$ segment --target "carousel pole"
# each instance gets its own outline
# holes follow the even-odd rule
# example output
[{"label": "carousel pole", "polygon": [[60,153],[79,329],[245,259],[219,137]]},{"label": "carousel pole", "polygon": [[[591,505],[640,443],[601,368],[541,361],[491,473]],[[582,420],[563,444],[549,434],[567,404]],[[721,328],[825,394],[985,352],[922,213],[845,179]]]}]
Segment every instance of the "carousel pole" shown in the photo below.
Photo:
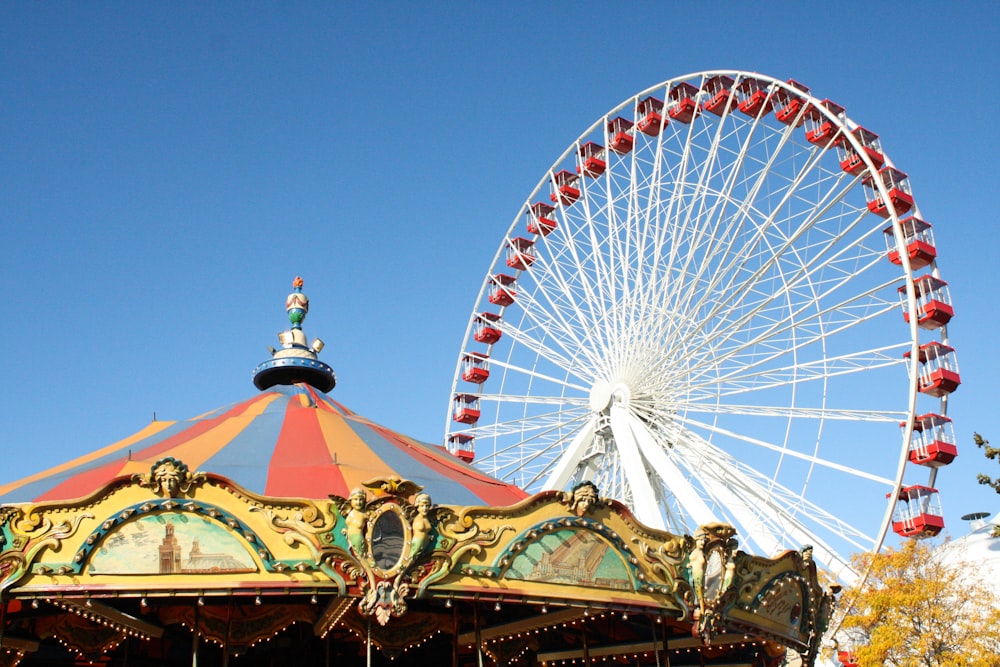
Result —
[{"label": "carousel pole", "polygon": [[222,667],[228,667],[229,661],[231,630],[233,615],[233,596],[229,595],[225,642],[223,646],[223,656]]},{"label": "carousel pole", "polygon": [[473,612],[474,610],[474,623],[476,647],[477,663],[477,667],[483,667],[483,660],[481,644],[481,630],[479,621],[478,606],[477,601],[474,601]]},{"label": "carousel pole", "polygon": [[583,660],[583,664],[587,667],[591,667],[592,664],[589,652],[588,635],[586,625],[585,623],[582,628],[582,638]]},{"label": "carousel pole", "polygon": [[372,663],[371,642],[371,618],[369,615],[367,626],[367,644],[366,651],[367,667],[371,667]]},{"label": "carousel pole", "polygon": [[198,647],[198,628],[200,619],[199,606],[196,600],[194,607],[194,620],[192,630],[192,667],[197,667]]},{"label": "carousel pole", "polygon": [[6,620],[6,604],[4,601],[3,589],[0,589],[0,650],[2,650],[3,642],[4,628]]},{"label": "carousel pole", "polygon": [[660,656],[659,649],[657,643],[657,639],[656,624],[650,615],[649,619],[651,627],[652,637],[652,646],[655,659],[655,663],[656,667],[660,667]]},{"label": "carousel pole", "polygon": [[665,666],[670,667],[670,657],[669,650],[668,637],[666,633],[666,623],[664,619],[662,613],[660,616],[662,628],[662,642]]},{"label": "carousel pole", "polygon": [[458,610],[456,606],[453,610],[453,633],[454,638],[453,643],[452,667],[458,667],[459,663],[459,625]]}]

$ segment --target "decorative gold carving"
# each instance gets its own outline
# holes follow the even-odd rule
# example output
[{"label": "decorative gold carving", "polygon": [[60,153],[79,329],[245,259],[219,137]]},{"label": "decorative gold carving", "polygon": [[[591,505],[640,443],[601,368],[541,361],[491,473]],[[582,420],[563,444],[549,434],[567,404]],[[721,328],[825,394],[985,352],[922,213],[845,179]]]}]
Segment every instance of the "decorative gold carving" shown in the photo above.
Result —
[{"label": "decorative gold carving", "polygon": [[165,497],[176,498],[188,493],[192,486],[205,482],[206,476],[204,472],[190,473],[187,465],[171,456],[159,460],[152,465],[148,474],[137,473],[132,476],[132,481],[141,487],[150,488],[159,495]]},{"label": "decorative gold carving", "polygon": [[13,536],[13,548],[0,554],[0,590],[4,590],[18,581],[25,573],[43,549],[47,548],[58,549],[62,542],[76,533],[82,521],[94,518],[91,514],[82,513],[69,520],[55,523],[47,517],[43,517],[29,509],[18,519],[10,522],[11,532]]},{"label": "decorative gold carving", "polygon": [[565,504],[569,506],[571,510],[576,516],[581,517],[588,513],[598,505],[605,501],[599,496],[599,492],[597,487],[593,482],[585,481],[578,484],[570,491],[562,494],[561,501]]},{"label": "decorative gold carving", "polygon": [[735,538],[735,528],[728,524],[713,522],[699,527],[691,540],[687,557],[687,566],[690,602],[694,608],[693,617],[696,623],[694,630],[707,646],[715,634],[724,630],[722,612],[735,579],[738,542]]}]

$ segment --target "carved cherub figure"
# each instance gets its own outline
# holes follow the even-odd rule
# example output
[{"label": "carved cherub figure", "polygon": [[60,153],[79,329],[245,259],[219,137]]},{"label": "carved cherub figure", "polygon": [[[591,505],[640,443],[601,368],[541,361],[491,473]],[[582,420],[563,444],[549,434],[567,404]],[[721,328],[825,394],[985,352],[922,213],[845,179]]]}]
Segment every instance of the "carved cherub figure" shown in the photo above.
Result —
[{"label": "carved cherub figure", "polygon": [[366,509],[367,505],[367,494],[363,488],[355,488],[351,493],[349,498],[350,508],[346,515],[345,520],[346,527],[344,531],[351,549],[360,558],[366,554],[365,541],[365,530],[367,519]]},{"label": "carved cherub figure", "polygon": [[706,555],[704,550],[707,540],[707,536],[703,533],[700,534],[696,533],[694,541],[694,547],[691,551],[688,557],[688,565],[690,573],[690,581],[700,611],[704,612],[704,580],[706,565]]},{"label": "carved cherub figure", "polygon": [[434,527],[429,516],[432,505],[431,497],[425,493],[419,493],[413,503],[417,511],[413,518],[411,526],[412,532],[410,554],[411,559],[422,553],[429,545],[433,539]]}]

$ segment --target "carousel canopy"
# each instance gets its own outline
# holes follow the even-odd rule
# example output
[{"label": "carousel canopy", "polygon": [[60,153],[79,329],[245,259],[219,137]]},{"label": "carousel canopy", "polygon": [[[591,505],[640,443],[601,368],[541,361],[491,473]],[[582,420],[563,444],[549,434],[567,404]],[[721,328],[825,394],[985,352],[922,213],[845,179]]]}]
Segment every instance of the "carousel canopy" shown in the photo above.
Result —
[{"label": "carousel canopy", "polygon": [[275,386],[247,400],[183,421],[155,421],[133,435],[101,449],[16,482],[0,485],[0,503],[70,500],[88,495],[114,478],[147,472],[156,461],[169,457],[184,461],[193,470],[208,470],[229,478],[253,493],[274,497],[326,498],[330,494],[346,496],[364,481],[379,477],[402,477],[434,490],[440,502],[461,505],[511,505],[527,496],[522,490],[484,475],[440,448],[420,442],[379,425],[351,411],[309,385]]}]

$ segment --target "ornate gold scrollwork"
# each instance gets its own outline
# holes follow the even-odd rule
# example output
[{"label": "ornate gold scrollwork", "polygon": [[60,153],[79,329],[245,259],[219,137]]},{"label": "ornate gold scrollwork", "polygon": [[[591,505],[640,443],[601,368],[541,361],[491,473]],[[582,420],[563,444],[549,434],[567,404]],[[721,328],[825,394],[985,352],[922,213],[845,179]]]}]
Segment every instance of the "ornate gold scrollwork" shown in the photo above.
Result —
[{"label": "ornate gold scrollwork", "polygon": [[695,623],[693,630],[707,645],[715,634],[721,630],[722,612],[727,597],[736,577],[736,561],[738,542],[735,537],[735,528],[727,524],[716,522],[700,526],[695,532],[689,547],[686,566],[694,610]]}]

